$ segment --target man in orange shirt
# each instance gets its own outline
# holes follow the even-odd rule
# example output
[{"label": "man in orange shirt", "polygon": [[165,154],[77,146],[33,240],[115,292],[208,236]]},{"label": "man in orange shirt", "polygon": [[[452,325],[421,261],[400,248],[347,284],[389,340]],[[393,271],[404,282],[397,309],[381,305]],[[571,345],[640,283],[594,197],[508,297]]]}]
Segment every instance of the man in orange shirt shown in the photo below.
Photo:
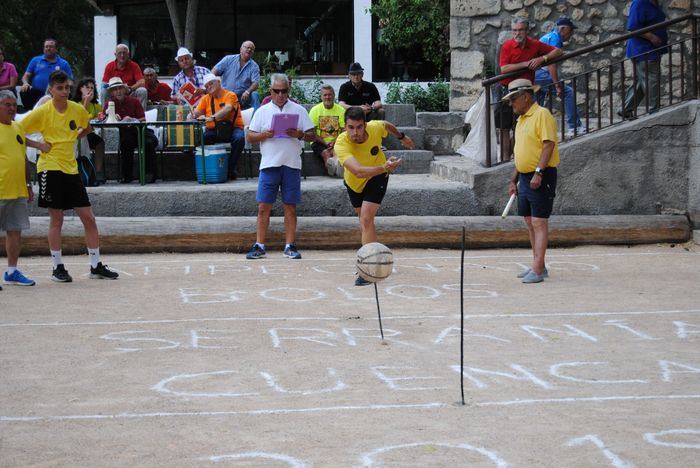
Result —
[{"label": "man in orange shirt", "polygon": [[[235,168],[245,145],[244,125],[240,110],[240,104],[235,93],[225,90],[221,84],[221,78],[212,74],[207,74],[204,78],[203,83],[207,94],[201,99],[188,118],[204,118],[207,128],[204,133],[204,144],[210,144],[230,142],[231,146],[231,154],[229,162],[228,176],[230,180],[236,180]],[[230,140],[223,140],[220,135],[222,130],[217,131],[217,126],[233,125]]]}]

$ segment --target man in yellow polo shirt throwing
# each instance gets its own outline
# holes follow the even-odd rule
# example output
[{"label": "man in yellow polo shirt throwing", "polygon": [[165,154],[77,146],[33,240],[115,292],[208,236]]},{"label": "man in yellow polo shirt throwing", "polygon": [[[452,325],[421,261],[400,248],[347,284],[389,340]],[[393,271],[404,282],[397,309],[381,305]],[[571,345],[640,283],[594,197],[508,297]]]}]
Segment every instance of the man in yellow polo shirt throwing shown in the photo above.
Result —
[{"label": "man in yellow polo shirt throwing", "polygon": [[[358,106],[347,108],[345,115],[345,130],[337,139],[334,147],[337,158],[344,168],[344,183],[352,205],[360,221],[362,245],[378,241],[374,220],[387,189],[389,174],[395,171],[401,163],[401,159],[394,157],[386,158],[381,147],[382,139],[390,134],[399,139],[404,148],[411,149],[415,146],[411,139],[389,122],[378,120],[366,122],[364,110]],[[358,275],[355,282],[356,287],[371,284]]]},{"label": "man in yellow polo shirt throwing", "polygon": [[38,145],[41,152],[37,165],[39,180],[39,193],[38,206],[48,209],[50,221],[48,239],[53,264],[52,281],[67,283],[73,281],[63,265],[61,247],[62,242],[61,234],[65,210],[73,209],[80,219],[84,227],[86,243],[91,265],[89,278],[98,279],[116,279],[119,275],[100,262],[98,229],[86,190],[79,175],[75,155],[75,141],[93,131],[89,121],[89,114],[81,104],[68,100],[71,84],[69,76],[64,71],[54,71],[49,77],[49,89],[52,99],[31,112],[20,122],[20,126],[26,134],[41,133],[45,142]]},{"label": "man in yellow polo shirt throwing", "polygon": [[515,172],[508,185],[508,195],[518,194],[518,214],[524,217],[527,226],[533,254],[532,267],[517,275],[524,283],[540,283],[549,275],[545,266],[545,255],[548,242],[548,220],[552,211],[557,179],[557,167],[559,163],[556,122],[550,112],[536,103],[533,95],[540,88],[527,79],[516,79],[509,84],[508,92],[502,100],[511,105],[513,112],[519,116],[515,132]]}]

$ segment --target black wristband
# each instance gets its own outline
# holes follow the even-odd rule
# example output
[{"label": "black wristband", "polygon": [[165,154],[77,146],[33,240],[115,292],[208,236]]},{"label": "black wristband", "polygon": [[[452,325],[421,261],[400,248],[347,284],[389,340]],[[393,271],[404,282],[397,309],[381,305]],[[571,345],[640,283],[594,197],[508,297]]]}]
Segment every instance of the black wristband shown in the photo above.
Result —
[{"label": "black wristband", "polygon": [[404,132],[400,132],[400,137],[399,135],[398,140],[403,140],[406,136]]}]

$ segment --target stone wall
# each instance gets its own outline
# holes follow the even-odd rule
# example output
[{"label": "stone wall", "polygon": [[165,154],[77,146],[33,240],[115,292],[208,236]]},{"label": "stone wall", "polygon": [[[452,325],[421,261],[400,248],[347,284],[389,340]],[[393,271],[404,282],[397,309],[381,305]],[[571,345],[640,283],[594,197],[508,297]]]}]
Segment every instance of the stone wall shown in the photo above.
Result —
[{"label": "stone wall", "polygon": [[[578,29],[564,48],[568,52],[627,33],[626,26],[630,0],[451,0],[450,40],[451,56],[451,88],[450,111],[466,111],[475,101],[482,88],[481,81],[485,76],[493,76],[498,69],[498,54],[501,44],[512,37],[510,23],[513,16],[520,16],[530,19],[532,26],[528,36],[538,38],[552,29],[557,19],[563,14],[572,18]],[[624,44],[596,53],[591,53],[561,64],[560,77],[564,78],[595,67],[606,66],[614,60],[624,58]],[[661,3],[669,19],[693,12],[700,13],[700,0],[662,0]],[[689,33],[689,28],[686,23],[677,27],[671,38]],[[605,82],[600,89],[607,87]]]}]

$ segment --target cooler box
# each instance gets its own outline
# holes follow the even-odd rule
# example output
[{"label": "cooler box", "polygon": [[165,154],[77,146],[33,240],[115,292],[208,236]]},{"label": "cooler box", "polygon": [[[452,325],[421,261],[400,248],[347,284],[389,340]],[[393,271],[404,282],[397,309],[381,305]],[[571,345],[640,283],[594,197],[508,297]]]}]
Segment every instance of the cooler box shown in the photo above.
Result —
[{"label": "cooler box", "polygon": [[[224,143],[223,144],[207,145],[204,146],[204,156],[202,153],[202,146],[197,146],[195,154],[195,166],[197,181],[204,184],[203,170],[206,177],[206,183],[221,183],[227,181],[229,156],[230,150],[230,144]],[[201,163],[204,158],[204,165]]]}]

